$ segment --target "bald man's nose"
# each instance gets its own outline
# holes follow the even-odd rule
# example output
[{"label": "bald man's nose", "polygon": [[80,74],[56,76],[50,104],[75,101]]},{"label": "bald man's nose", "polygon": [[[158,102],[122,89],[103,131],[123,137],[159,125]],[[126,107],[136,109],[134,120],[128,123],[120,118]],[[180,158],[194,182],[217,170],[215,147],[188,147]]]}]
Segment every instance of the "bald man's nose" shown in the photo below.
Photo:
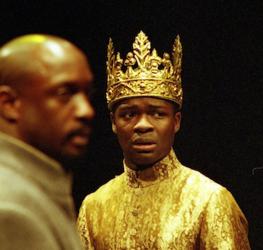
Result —
[{"label": "bald man's nose", "polygon": [[76,96],[75,101],[75,116],[80,119],[85,118],[90,120],[94,118],[95,114],[95,111],[88,97],[85,93],[80,93]]}]

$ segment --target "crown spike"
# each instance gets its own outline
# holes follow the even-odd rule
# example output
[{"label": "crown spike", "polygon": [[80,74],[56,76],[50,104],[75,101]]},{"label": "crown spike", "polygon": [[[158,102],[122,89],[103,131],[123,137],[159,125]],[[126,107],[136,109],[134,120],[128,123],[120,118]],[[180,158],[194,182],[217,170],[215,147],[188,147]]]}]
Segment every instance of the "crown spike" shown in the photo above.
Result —
[{"label": "crown spike", "polygon": [[107,88],[106,97],[109,109],[111,109],[112,105],[121,99],[134,97],[147,96],[160,98],[176,102],[181,108],[182,104],[181,68],[182,56],[182,48],[179,35],[178,34],[173,44],[172,59],[171,59],[169,54],[165,52],[162,58],[158,55],[156,49],[151,49],[151,44],[144,32],[140,31],[136,37],[132,49],[134,50],[127,53],[125,60],[122,59],[119,52],[115,56],[113,44],[111,37],[109,40],[107,55]]}]

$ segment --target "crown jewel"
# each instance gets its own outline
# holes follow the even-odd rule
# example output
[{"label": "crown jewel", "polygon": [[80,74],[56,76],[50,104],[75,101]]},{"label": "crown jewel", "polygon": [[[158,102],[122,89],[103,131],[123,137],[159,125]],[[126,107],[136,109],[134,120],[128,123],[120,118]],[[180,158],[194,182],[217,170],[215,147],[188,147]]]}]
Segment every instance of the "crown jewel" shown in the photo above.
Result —
[{"label": "crown jewel", "polygon": [[133,52],[128,52],[125,60],[121,59],[119,51],[115,56],[114,51],[113,43],[110,37],[108,46],[107,57],[107,88],[106,97],[109,109],[113,104],[122,99],[132,97],[137,97],[144,96],[155,97],[170,100],[176,102],[181,108],[182,104],[181,68],[182,58],[182,48],[178,34],[173,44],[172,60],[168,53],[164,53],[162,58],[158,56],[157,52],[154,48],[151,52],[151,44],[149,41],[147,36],[141,31],[136,37],[133,46]]}]

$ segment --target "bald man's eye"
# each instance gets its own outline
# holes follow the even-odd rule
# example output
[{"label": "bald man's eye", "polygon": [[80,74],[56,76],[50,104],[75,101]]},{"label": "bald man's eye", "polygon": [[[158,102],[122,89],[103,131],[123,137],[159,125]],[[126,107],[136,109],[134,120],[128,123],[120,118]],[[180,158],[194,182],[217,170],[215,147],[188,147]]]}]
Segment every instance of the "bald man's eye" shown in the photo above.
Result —
[{"label": "bald man's eye", "polygon": [[64,86],[59,88],[58,88],[56,92],[57,95],[59,96],[63,96],[72,95],[76,93],[77,92],[77,88],[70,86]]},{"label": "bald man's eye", "polygon": [[78,92],[78,88],[74,86],[62,86],[58,88],[57,88],[55,92],[55,95],[61,99],[63,101],[67,101],[69,99]]}]

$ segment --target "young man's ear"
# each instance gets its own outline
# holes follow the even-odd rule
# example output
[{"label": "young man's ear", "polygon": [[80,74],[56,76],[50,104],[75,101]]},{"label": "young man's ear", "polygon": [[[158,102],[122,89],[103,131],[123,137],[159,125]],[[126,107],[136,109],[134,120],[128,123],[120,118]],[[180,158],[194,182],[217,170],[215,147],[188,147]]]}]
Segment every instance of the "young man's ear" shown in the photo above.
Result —
[{"label": "young man's ear", "polygon": [[115,123],[114,116],[113,112],[110,112],[110,117],[112,125],[112,130],[116,135],[117,131],[116,133],[116,127]]},{"label": "young man's ear", "polygon": [[19,101],[17,97],[16,92],[10,87],[6,85],[0,85],[0,117],[1,117],[7,121],[10,122],[15,122],[18,120],[19,116],[18,105],[19,107]]},{"label": "young man's ear", "polygon": [[177,112],[174,114],[175,120],[174,132],[177,133],[179,131],[181,122],[181,112]]}]

